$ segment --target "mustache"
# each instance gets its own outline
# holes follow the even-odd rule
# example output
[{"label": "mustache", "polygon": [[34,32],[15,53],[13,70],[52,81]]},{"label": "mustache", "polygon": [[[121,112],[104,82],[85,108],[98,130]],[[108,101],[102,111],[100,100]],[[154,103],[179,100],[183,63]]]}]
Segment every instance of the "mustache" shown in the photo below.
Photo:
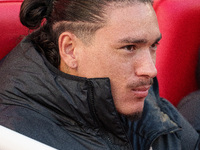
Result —
[{"label": "mustache", "polygon": [[149,78],[151,79],[141,79],[132,83],[129,84],[128,87],[129,88],[133,89],[141,86],[152,85],[153,83],[153,78]]}]

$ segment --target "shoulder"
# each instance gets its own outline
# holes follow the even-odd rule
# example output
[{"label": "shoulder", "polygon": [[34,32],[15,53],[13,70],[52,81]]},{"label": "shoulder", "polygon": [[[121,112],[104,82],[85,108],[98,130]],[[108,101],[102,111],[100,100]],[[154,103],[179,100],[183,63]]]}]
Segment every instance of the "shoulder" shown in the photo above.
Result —
[{"label": "shoulder", "polygon": [[177,108],[178,108],[179,112],[189,121],[196,130],[200,133],[200,115],[199,117],[200,111],[200,90],[198,91],[196,91],[183,98]]},{"label": "shoulder", "polygon": [[171,122],[176,124],[180,129],[180,130],[175,133],[180,141],[183,148],[184,149],[195,149],[191,146],[196,147],[199,139],[199,135],[198,134],[195,130],[189,123],[180,113],[177,109],[177,108],[172,105],[169,101],[165,99],[160,97],[159,94],[158,90],[158,86],[157,79],[155,83],[154,81],[154,84],[150,92],[151,98],[152,104],[153,102],[153,107],[157,107],[157,109],[159,109],[161,114],[166,114],[171,121]]},{"label": "shoulder", "polygon": [[[57,145],[55,139],[63,136],[64,132],[66,134],[65,138],[67,137],[67,133],[53,121],[37,112],[30,109],[25,108],[25,107],[10,105],[5,105],[1,104],[0,107],[0,125],[4,126],[12,130],[24,135],[48,145],[54,146]],[[62,143],[61,139],[59,142]]]},{"label": "shoulder", "polygon": [[[196,91],[183,98],[180,102],[177,108],[178,108],[179,111],[184,112],[184,110],[187,111],[185,110],[189,111],[187,110],[191,111],[190,110],[193,112],[194,110],[191,109],[195,109],[195,111],[198,111],[199,111],[200,114],[200,109],[199,110],[200,104],[200,90],[197,91]],[[194,114],[190,114],[192,115],[194,115]],[[190,113],[191,113],[190,111],[189,115]]]},{"label": "shoulder", "polygon": [[161,98],[161,105],[163,102],[163,106],[161,106],[161,108],[170,118],[172,120],[182,129],[176,133],[176,134],[180,141],[182,146],[182,149],[185,150],[189,149],[193,150],[197,149],[197,147],[199,143],[199,135],[189,122],[185,119],[182,115],[171,103],[166,100]]},{"label": "shoulder", "polygon": [[43,143],[61,150],[61,149],[65,150],[72,149],[82,149],[80,150],[93,149],[97,150],[100,149],[107,149],[107,145],[105,145],[104,141],[99,137],[87,134],[81,131],[73,129],[73,127],[69,128],[68,129],[67,125],[59,124],[56,121],[55,116],[53,117],[55,120],[50,119],[35,111],[20,106],[6,105],[0,105],[0,125],[4,126],[17,132]]},{"label": "shoulder", "polygon": [[43,132],[50,127],[49,124],[53,125],[51,124],[55,123],[48,118],[35,111],[30,109],[23,106],[11,105],[1,104],[0,107],[0,124],[5,126],[13,130],[17,131],[21,133],[27,134],[31,134],[32,133],[28,133],[30,129],[34,130],[35,134],[39,130],[37,129],[44,130],[43,131],[38,132],[39,135],[42,132]]}]

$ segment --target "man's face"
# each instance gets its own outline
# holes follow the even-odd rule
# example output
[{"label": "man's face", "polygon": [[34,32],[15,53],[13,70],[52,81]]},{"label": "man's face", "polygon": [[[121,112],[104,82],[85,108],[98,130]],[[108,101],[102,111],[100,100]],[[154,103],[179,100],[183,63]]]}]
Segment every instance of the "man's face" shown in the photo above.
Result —
[{"label": "man's face", "polygon": [[161,35],[158,26],[156,16],[152,7],[151,4],[145,3],[135,3],[130,6],[116,7],[108,6],[107,13],[107,24],[102,29],[97,30],[89,45],[82,44],[79,48],[77,57],[78,61],[77,73],[76,75],[89,78],[104,77],[110,78],[111,84],[111,89],[115,105],[119,113],[126,115],[130,115],[138,112],[142,112],[145,98],[152,83],[152,79],[157,75],[157,71],[155,67],[156,51],[156,47]]}]

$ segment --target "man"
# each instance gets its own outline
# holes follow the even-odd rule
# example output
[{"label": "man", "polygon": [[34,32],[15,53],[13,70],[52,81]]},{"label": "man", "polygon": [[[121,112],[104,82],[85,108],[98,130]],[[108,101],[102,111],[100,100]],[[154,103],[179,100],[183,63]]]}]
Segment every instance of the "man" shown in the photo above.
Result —
[{"label": "man", "polygon": [[[195,130],[188,124],[169,102],[160,98],[158,94],[156,75],[155,61],[156,49],[161,36],[158,26],[156,16],[150,0],[100,0],[78,0],[74,1],[70,0],[40,1],[25,0],[22,5],[20,16],[21,21],[26,27],[38,29],[27,37],[2,61],[0,69],[1,78],[0,97],[0,124],[58,149],[92,149],[96,150],[100,149],[147,150],[151,149],[156,150],[170,150],[179,149],[184,150],[193,149],[197,149],[198,141],[199,137]],[[46,21],[43,26],[39,27],[45,17]]]}]

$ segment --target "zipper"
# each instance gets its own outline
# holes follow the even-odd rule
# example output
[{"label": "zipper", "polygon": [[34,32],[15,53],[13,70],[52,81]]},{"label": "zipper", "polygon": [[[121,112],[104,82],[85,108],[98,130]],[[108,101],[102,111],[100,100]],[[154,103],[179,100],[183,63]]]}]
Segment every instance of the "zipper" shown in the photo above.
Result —
[{"label": "zipper", "polygon": [[89,97],[88,102],[89,104],[89,108],[92,113],[91,114],[93,118],[95,127],[97,127],[99,123],[99,119],[98,121],[97,117],[94,104],[94,91],[93,90],[94,86],[92,82],[92,81],[89,80],[88,83],[89,87],[88,92]]},{"label": "zipper", "polygon": [[[95,127],[97,127],[101,124],[99,120],[98,119],[95,109],[94,102],[94,86],[92,81],[88,80],[89,90],[88,88],[89,100],[88,98],[89,102],[89,107],[92,113],[92,116],[94,121]],[[110,147],[110,145],[114,145],[113,144],[110,138],[106,133],[107,131],[106,132],[103,128],[99,128],[101,133],[102,133],[102,138],[110,143],[109,146],[112,150],[113,148]]]}]

